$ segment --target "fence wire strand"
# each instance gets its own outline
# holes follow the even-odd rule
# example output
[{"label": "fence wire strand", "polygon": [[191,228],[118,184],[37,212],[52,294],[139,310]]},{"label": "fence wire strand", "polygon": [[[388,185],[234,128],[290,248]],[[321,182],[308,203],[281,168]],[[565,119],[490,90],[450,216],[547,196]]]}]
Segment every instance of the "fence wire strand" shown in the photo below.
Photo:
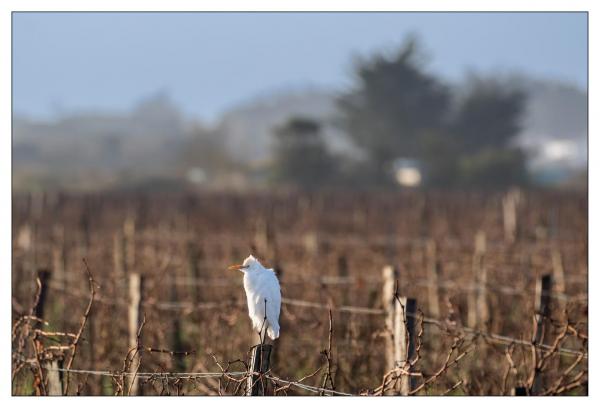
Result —
[{"label": "fence wire strand", "polygon": [[[160,378],[173,380],[180,379],[191,379],[214,378],[222,377],[226,375],[232,377],[240,377],[255,374],[260,375],[260,373],[245,372],[151,372],[140,372],[136,373],[130,372],[113,372],[104,370],[69,369],[52,367],[46,367],[45,371],[68,372],[75,374],[80,374],[109,377],[122,376],[131,377],[135,376],[141,379],[145,379]],[[352,394],[306,384],[296,381],[291,381],[280,378],[271,374],[265,374],[265,377],[275,382],[296,387],[314,393],[327,393],[333,395],[348,396],[352,396]]]},{"label": "fence wire strand", "polygon": [[[330,309],[334,312],[343,313],[374,315],[385,315],[384,309],[362,307],[345,305],[335,306],[314,302],[297,299],[282,298],[282,304],[303,308],[312,308],[326,310]],[[214,309],[235,306],[242,306],[247,303],[241,301],[239,302],[201,302],[197,303],[191,302],[144,302],[143,305],[153,307],[160,310],[193,310]],[[500,344],[515,344],[521,346],[532,346],[532,342],[521,339],[483,331],[470,328],[465,326],[461,326],[460,330],[483,337]],[[582,352],[566,348],[558,348],[559,353],[566,355],[579,356]],[[445,322],[425,316],[424,323],[440,326],[446,326]],[[99,298],[98,302],[113,305],[127,305],[127,303],[122,301],[116,301]],[[544,344],[539,344],[535,346],[547,350],[551,349],[551,346]],[[78,295],[72,291],[66,292],[75,296]],[[587,352],[583,357],[587,359]],[[415,315],[410,315],[413,317],[419,317]]]}]

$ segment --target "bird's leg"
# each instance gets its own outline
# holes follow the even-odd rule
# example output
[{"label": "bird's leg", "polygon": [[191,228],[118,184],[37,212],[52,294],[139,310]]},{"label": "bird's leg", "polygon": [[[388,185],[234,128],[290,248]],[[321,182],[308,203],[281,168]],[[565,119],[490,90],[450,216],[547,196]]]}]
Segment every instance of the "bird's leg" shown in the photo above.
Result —
[{"label": "bird's leg", "polygon": [[257,333],[259,337],[259,344],[262,345],[265,343],[266,335],[266,328],[264,328],[264,321],[263,324],[260,329]]},{"label": "bird's leg", "polygon": [[[266,328],[267,317],[266,310],[266,306],[267,298],[263,301],[265,302],[264,317],[260,329],[258,333],[261,347],[264,343],[266,338],[267,326]],[[264,335],[263,332],[263,328],[264,330]]]}]

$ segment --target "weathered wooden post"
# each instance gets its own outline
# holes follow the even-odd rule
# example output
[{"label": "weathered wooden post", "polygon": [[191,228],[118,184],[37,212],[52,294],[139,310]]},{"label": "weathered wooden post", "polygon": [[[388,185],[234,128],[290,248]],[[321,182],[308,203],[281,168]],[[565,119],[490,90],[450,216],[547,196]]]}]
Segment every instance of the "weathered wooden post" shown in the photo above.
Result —
[{"label": "weathered wooden post", "polygon": [[62,396],[63,392],[62,383],[60,373],[60,369],[62,369],[62,361],[57,360],[53,360],[44,364],[47,372],[46,377],[48,384],[47,391],[49,396]]},{"label": "weathered wooden post", "polygon": [[305,251],[312,256],[318,255],[318,251],[319,245],[318,236],[316,231],[311,231],[304,234],[303,241]]},{"label": "weathered wooden post", "polygon": [[[19,231],[17,238],[17,244],[25,254],[24,268],[31,277],[37,276],[37,245],[36,241],[37,229],[35,222],[31,222],[22,226]],[[32,289],[35,290],[35,285],[31,286],[30,287],[32,280],[28,279],[25,281],[28,286],[26,290],[29,294]]]},{"label": "weathered wooden post", "polygon": [[248,376],[247,385],[247,395],[252,396],[262,396],[266,394],[267,388],[267,379],[263,376],[269,369],[272,349],[272,345],[268,344],[259,344],[252,347],[251,356],[251,360],[249,366],[252,374]]},{"label": "weathered wooden post", "polygon": [[486,249],[486,236],[483,231],[479,231],[476,235],[475,240],[475,248],[473,258],[472,268],[475,285],[475,290],[469,291],[468,306],[468,326],[472,328],[483,329],[488,319],[489,315],[487,300],[487,271],[484,265],[484,260]]},{"label": "weathered wooden post", "polygon": [[[123,259],[125,272],[128,277],[129,301],[129,341],[130,349],[136,347],[138,329],[141,321],[142,281],[142,277],[136,270],[136,241],[135,236],[136,230],[134,217],[129,213],[125,219],[123,225]],[[131,377],[131,382],[130,393],[134,395],[138,395],[138,381],[137,377]],[[140,363],[140,356],[141,350],[137,350],[129,367],[137,367]]]},{"label": "weathered wooden post", "polygon": [[[397,283],[399,279],[399,270],[390,265],[386,265],[383,269],[382,273],[383,277],[383,290],[382,294],[383,306],[385,313],[386,329],[388,333],[386,337],[386,372],[398,368],[411,372],[410,361],[414,358],[416,339],[415,321],[416,309],[416,300],[411,298],[401,297],[398,303],[396,296]],[[400,381],[396,383],[396,391],[399,391],[401,395],[409,395],[410,391],[414,388],[414,378],[406,374],[400,374]],[[387,390],[386,395],[394,394],[394,390]]]},{"label": "weathered wooden post", "polygon": [[553,287],[553,291],[559,295],[556,303],[561,311],[564,311],[566,308],[566,300],[564,296],[566,292],[566,284],[563,264],[561,254],[557,248],[552,251],[552,256],[553,272],[552,277],[554,289]]},{"label": "weathered wooden post", "polygon": [[41,269],[37,271],[37,279],[39,279],[40,288],[39,299],[37,303],[34,307],[31,314],[44,320],[45,307],[46,301],[47,300],[48,286],[51,276],[51,271],[47,269]]},{"label": "weathered wooden post", "polygon": [[26,252],[30,252],[33,242],[33,237],[32,226],[29,224],[23,224],[19,230],[16,240],[18,246],[22,251]]},{"label": "weathered wooden post", "polygon": [[416,337],[415,328],[416,300],[411,298],[399,297],[400,302],[395,302],[394,331],[395,364],[403,370],[408,371],[408,374],[402,373],[399,388],[400,394],[405,396],[409,395],[414,386],[414,378],[410,375],[412,368],[409,362],[414,358]]},{"label": "weathered wooden post", "polygon": [[135,238],[136,230],[135,225],[135,221],[133,217],[127,217],[124,223],[123,227],[124,249],[124,260],[126,267],[126,271],[130,273],[135,270],[135,261],[136,257],[135,250],[136,245]]},{"label": "weathered wooden post", "polygon": [[138,334],[141,321],[141,314],[143,281],[141,275],[137,273],[131,273],[129,276],[129,300],[128,315],[129,337],[129,350],[134,349],[134,355],[129,366],[129,371],[132,376],[130,378],[131,384],[130,389],[132,395],[138,395],[138,379],[133,377],[133,373],[135,373],[140,363],[140,356],[141,350],[137,350],[138,344]]},{"label": "weathered wooden post", "polygon": [[[112,291],[112,297],[123,300],[127,304],[128,300],[130,296],[129,291],[129,283],[127,279],[125,259],[125,242],[122,230],[119,228],[113,235],[113,244],[112,259],[113,263],[112,268],[112,284],[110,288]],[[110,349],[118,346],[118,345],[121,340],[113,336],[108,336],[106,339],[108,348]],[[115,316],[122,312],[121,306],[116,301],[114,304],[110,305],[109,310]],[[103,377],[103,384],[107,377]],[[126,329],[130,329],[128,325]],[[129,346],[129,338],[127,343]],[[103,391],[106,388],[102,387]]]},{"label": "weathered wooden post", "polygon": [[[175,313],[172,320],[172,350],[178,351],[183,349],[182,345],[181,326],[181,321],[178,313]],[[181,372],[185,370],[185,362],[182,354],[177,353],[173,356],[174,360],[174,366],[176,372]],[[178,302],[177,286],[175,281],[173,280],[171,284],[171,302],[174,303]]]},{"label": "weathered wooden post", "polygon": [[536,344],[540,344],[543,340],[544,334],[545,318],[548,316],[552,289],[552,275],[546,274],[537,280],[536,285],[535,320],[536,321],[533,339],[532,341]]},{"label": "weathered wooden post", "polygon": [[426,263],[428,286],[428,303],[430,316],[434,318],[438,318],[440,314],[439,297],[439,271],[437,265],[437,250],[435,241],[431,239],[426,242]]},{"label": "weathered wooden post", "polygon": [[[48,284],[53,273],[47,269],[40,269],[37,274],[37,278],[40,286],[39,291],[39,298],[37,303],[32,310],[31,314],[45,321],[45,316],[48,288]],[[55,360],[43,362],[43,367],[46,372],[47,388],[46,386],[47,395],[62,395],[62,384],[59,372],[59,361]],[[38,322],[33,326],[38,327],[42,325]]]},{"label": "weathered wooden post", "polygon": [[512,243],[515,241],[517,232],[517,207],[519,199],[520,193],[516,190],[511,190],[502,198],[503,216],[503,221],[505,240],[508,243]]},{"label": "weathered wooden post", "polygon": [[[532,352],[537,355],[538,352],[538,346],[543,343],[544,339],[546,319],[549,315],[552,286],[552,275],[546,274],[536,281],[536,286],[534,331],[532,341],[534,346]],[[533,380],[531,390],[531,395],[539,395],[543,388],[543,379],[539,367],[535,366],[534,369]],[[534,361],[538,361],[538,358],[534,358]]]},{"label": "weathered wooden post", "polygon": [[386,366],[385,371],[388,372],[396,367],[394,336],[395,318],[395,288],[396,282],[399,278],[399,273],[397,269],[390,265],[386,265],[382,271],[383,282],[382,297],[383,308],[385,312],[385,320],[386,334],[385,338],[386,348]]}]

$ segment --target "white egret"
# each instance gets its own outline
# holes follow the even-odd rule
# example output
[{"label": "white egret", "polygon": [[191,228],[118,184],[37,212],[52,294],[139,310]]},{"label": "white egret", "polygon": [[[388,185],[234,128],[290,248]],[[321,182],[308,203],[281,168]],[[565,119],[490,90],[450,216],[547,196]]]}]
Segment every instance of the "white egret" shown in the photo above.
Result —
[{"label": "white egret", "polygon": [[280,326],[278,321],[279,319],[281,303],[281,292],[279,283],[273,269],[268,269],[262,266],[261,264],[254,256],[250,255],[244,261],[242,265],[233,265],[228,268],[230,270],[238,270],[244,273],[243,281],[247,299],[248,311],[253,327],[258,333],[263,343],[262,330],[264,329],[270,338],[274,340],[279,337]]}]

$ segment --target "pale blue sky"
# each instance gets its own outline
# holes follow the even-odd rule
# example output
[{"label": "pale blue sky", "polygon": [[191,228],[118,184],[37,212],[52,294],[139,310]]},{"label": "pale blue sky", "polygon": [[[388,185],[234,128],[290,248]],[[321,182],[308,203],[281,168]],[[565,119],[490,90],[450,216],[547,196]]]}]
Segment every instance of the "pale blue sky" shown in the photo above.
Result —
[{"label": "pale blue sky", "polygon": [[399,45],[408,33],[417,33],[430,56],[430,70],[450,80],[460,79],[468,69],[482,72],[513,71],[570,82],[583,88],[587,87],[587,15],[582,13],[236,13],[14,13],[13,18],[13,105],[15,113],[46,117],[62,112],[97,109],[108,110],[128,109],[139,100],[160,90],[166,91],[187,115],[212,120],[222,111],[257,94],[273,89],[306,84],[334,88],[346,87],[351,77],[352,57],[380,50],[390,50]]}]

